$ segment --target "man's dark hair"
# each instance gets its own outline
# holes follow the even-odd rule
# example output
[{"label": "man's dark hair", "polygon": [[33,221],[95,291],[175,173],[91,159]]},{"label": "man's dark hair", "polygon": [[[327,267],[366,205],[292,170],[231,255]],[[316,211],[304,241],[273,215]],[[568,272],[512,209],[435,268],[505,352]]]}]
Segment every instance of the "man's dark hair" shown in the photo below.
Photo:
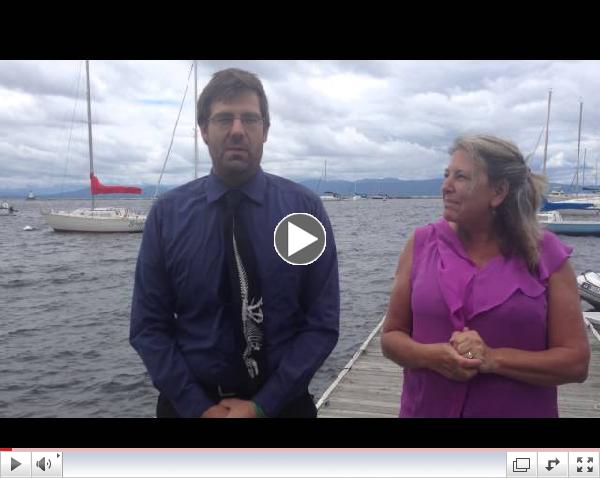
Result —
[{"label": "man's dark hair", "polygon": [[197,121],[199,126],[203,127],[209,119],[210,115],[211,106],[214,101],[228,101],[243,93],[250,91],[256,93],[258,97],[265,128],[268,128],[270,124],[268,102],[261,82],[257,75],[247,71],[235,68],[231,68],[216,72],[203,90],[199,97],[197,107],[198,114]]}]

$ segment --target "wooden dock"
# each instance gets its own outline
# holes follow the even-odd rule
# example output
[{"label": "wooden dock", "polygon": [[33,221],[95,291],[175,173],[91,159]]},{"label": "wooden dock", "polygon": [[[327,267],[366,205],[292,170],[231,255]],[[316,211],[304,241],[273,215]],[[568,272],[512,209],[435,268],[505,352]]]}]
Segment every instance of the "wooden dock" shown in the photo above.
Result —
[{"label": "wooden dock", "polygon": [[[383,318],[317,403],[318,418],[394,418],[398,416],[403,375],[400,367],[383,356],[380,347],[380,329],[383,323]],[[559,416],[564,418],[579,417],[600,417],[600,333],[589,323],[590,318],[596,323],[600,322],[600,313],[585,313],[588,336],[592,352],[587,380],[581,384],[577,383],[564,385],[558,388],[559,400]]]}]

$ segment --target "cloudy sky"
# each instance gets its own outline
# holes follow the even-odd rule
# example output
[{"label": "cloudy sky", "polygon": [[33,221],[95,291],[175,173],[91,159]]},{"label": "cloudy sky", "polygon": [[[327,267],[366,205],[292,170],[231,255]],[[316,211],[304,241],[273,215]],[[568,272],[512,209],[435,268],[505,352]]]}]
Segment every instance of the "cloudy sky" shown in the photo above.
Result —
[{"label": "cloudy sky", "polygon": [[[216,70],[233,66],[249,70],[261,76],[269,99],[272,124],[263,159],[264,170],[294,179],[320,178],[326,159],[328,179],[382,178],[423,179],[440,177],[448,159],[447,148],[458,134],[485,132],[512,139],[526,155],[534,151],[546,123],[548,89],[553,89],[548,146],[548,170],[550,181],[571,183],[577,161],[579,102],[584,101],[580,161],[586,148],[587,183],[593,183],[595,162],[600,155],[600,61],[503,60],[437,61],[274,61],[198,61],[198,92]],[[90,62],[95,166],[96,173],[104,183],[156,184],[166,155],[187,84],[189,88],[162,183],[172,185],[181,184],[193,178],[194,132],[193,77],[187,83],[192,61],[95,61]],[[87,184],[88,168],[84,61],[0,61],[0,188],[80,187]],[[201,138],[199,176],[208,173],[211,163]],[[544,139],[543,135],[532,159],[532,169],[540,170]]]}]

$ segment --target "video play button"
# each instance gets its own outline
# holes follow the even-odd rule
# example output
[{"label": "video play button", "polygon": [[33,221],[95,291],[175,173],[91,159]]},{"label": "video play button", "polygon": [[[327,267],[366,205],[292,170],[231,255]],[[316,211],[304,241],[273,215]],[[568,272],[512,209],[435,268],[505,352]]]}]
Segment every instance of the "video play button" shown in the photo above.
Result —
[{"label": "video play button", "polygon": [[279,256],[285,261],[293,265],[307,265],[318,259],[324,251],[326,246],[326,233],[324,228],[320,221],[310,214],[306,213],[294,213],[288,215],[281,220],[276,227],[274,233],[274,243],[275,249]]},{"label": "video play button", "polygon": [[31,464],[32,466],[32,452],[24,452],[2,451],[0,454],[0,475],[2,478],[7,477],[21,478],[22,477],[30,478],[32,475]]}]

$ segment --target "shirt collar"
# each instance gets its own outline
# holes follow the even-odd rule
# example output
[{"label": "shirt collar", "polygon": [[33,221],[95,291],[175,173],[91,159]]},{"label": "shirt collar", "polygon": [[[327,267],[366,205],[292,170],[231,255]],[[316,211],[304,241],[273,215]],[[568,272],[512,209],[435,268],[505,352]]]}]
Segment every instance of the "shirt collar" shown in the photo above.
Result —
[{"label": "shirt collar", "polygon": [[[255,202],[262,205],[263,204],[266,191],[266,176],[260,167],[256,174],[249,180],[237,189],[241,190],[245,195]],[[209,204],[219,200],[230,188],[219,178],[215,175],[213,170],[211,168],[207,183],[207,201]]]}]

